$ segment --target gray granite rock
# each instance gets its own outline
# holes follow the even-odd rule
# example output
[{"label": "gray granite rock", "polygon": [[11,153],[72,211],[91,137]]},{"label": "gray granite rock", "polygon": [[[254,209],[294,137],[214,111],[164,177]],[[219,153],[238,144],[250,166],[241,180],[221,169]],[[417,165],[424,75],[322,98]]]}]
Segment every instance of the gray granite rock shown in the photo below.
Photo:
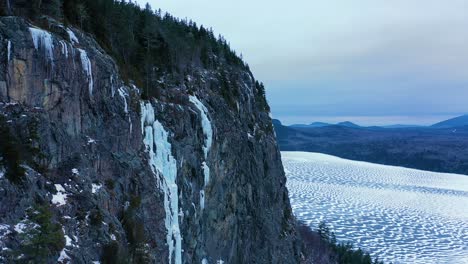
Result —
[{"label": "gray granite rock", "polygon": [[[73,42],[63,26],[52,21],[46,29],[36,29],[36,47],[30,28],[34,26],[17,17],[0,17],[0,110],[10,128],[21,141],[37,151],[23,161],[27,172],[25,183],[21,185],[13,184],[4,177],[0,178],[0,225],[0,241],[2,262],[13,263],[12,256],[20,244],[15,226],[27,217],[25,210],[37,204],[49,204],[55,221],[61,225],[69,241],[61,252],[51,252],[48,263],[55,263],[60,256],[63,263],[91,263],[95,261],[105,262],[109,254],[131,263],[169,263],[169,252],[174,263],[177,249],[170,251],[168,243],[175,237],[168,237],[165,200],[168,196],[161,187],[167,175],[150,167],[150,155],[143,141],[141,104],[140,93],[137,88],[123,82],[114,61],[89,35],[71,28],[80,43]],[[219,71],[195,70],[185,84],[161,91],[160,98],[150,100],[156,118],[168,133],[171,154],[176,162],[176,176],[178,212],[172,212],[178,219],[182,246],[181,257],[183,263],[217,263],[221,260],[225,263],[299,263],[299,243],[297,238],[285,183],[285,177],[269,114],[260,105],[252,74],[232,68],[230,73],[236,77],[232,87],[237,93],[230,103],[223,95]],[[207,139],[202,123],[203,115],[207,116],[212,130],[212,143],[205,158]],[[195,96],[205,108],[206,114],[190,100],[189,96]],[[209,180],[205,180],[204,161],[209,169]],[[66,195],[63,206],[55,200]],[[200,191],[204,191],[204,209],[202,205]],[[58,184],[65,189],[59,192]]]}]

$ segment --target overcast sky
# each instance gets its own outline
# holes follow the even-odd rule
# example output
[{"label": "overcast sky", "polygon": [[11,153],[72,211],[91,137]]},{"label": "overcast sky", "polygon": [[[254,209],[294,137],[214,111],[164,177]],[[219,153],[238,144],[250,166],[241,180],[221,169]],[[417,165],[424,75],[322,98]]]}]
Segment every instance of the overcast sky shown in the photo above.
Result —
[{"label": "overcast sky", "polygon": [[[238,53],[242,53],[257,78],[266,84],[267,94],[272,110],[273,116],[288,124],[321,121],[331,122],[348,120],[367,125],[399,123],[428,124],[450,117],[468,112],[468,0],[291,0],[287,1],[265,0],[150,0],[150,4],[155,9],[159,8],[181,18],[189,18],[200,24],[213,28],[216,33],[221,33]],[[143,5],[146,1],[139,1]]]}]

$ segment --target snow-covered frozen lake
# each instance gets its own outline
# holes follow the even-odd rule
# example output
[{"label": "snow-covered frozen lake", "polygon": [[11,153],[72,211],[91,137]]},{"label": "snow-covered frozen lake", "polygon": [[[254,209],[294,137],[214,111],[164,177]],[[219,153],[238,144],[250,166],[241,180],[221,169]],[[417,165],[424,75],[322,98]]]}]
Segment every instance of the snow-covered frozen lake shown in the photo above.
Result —
[{"label": "snow-covered frozen lake", "polygon": [[294,214],[315,229],[320,221],[325,220],[335,233],[339,241],[350,241],[362,248],[369,251],[371,255],[387,262],[400,263],[468,263],[468,176],[462,175],[430,172],[398,167],[347,160],[324,154],[300,152],[282,152],[282,159],[288,180],[287,184]]}]

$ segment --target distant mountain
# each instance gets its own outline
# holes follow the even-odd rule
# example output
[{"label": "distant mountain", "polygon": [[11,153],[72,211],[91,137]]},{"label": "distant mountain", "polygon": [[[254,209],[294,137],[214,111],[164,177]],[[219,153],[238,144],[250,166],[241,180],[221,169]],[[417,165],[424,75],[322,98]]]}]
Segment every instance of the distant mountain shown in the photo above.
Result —
[{"label": "distant mountain", "polygon": [[282,124],[280,120],[276,119],[272,119],[272,120],[273,125],[277,126],[276,125],[282,126]]},{"label": "distant mountain", "polygon": [[[359,125],[349,121],[345,121],[334,124],[323,122],[314,122],[310,124],[294,124],[286,127],[297,128],[319,128],[331,126],[337,126],[351,128],[361,128],[380,129],[384,128],[385,129],[393,129],[416,128],[428,128],[427,126],[406,124],[400,124],[377,126],[370,126],[368,127]],[[467,114],[437,123],[428,127],[433,128],[456,128],[461,127],[468,126],[468,114]],[[276,121],[280,122],[279,120]]]},{"label": "distant mountain", "polygon": [[383,128],[420,128],[425,126],[419,125],[414,125],[398,124],[394,124],[396,125],[392,125],[380,126]]},{"label": "distant mountain", "polygon": [[356,127],[351,124],[331,125],[320,127],[294,127],[281,125],[281,122],[274,120],[274,125],[277,140],[282,151],[303,151],[324,153],[348,159],[427,170],[463,174],[468,175],[468,130],[468,126],[453,128],[439,128],[411,126],[399,125],[393,128],[375,127]]},{"label": "distant mountain", "polygon": [[313,122],[313,123],[306,125],[308,124],[294,124],[289,127],[312,127],[310,128],[317,127],[323,127],[333,125],[328,123],[322,122]]},{"label": "distant mountain", "polygon": [[468,115],[464,115],[457,117],[447,120],[437,123],[431,126],[433,128],[452,128],[459,127],[468,126]]},{"label": "distant mountain", "polygon": [[362,127],[358,125],[349,121],[344,121],[346,122],[341,122],[336,125],[341,126],[353,128],[358,128]]},{"label": "distant mountain", "polygon": [[323,122],[314,122],[310,124],[294,124],[289,126],[289,127],[296,128],[317,128],[331,126],[339,126],[355,128],[359,128],[362,127],[358,125],[349,121],[344,121],[346,122],[341,122],[336,124],[332,124]]}]

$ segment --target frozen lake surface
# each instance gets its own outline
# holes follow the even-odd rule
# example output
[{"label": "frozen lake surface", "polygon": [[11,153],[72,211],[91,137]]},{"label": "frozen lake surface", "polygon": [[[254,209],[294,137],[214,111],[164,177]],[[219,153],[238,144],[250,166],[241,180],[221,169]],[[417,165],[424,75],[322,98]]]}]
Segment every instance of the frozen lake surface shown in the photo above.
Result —
[{"label": "frozen lake surface", "polygon": [[324,154],[300,152],[282,152],[282,158],[288,180],[287,184],[294,214],[315,229],[320,221],[325,220],[336,234],[338,240],[342,242],[348,241],[370,252],[371,255],[387,262],[400,263],[468,263],[468,176],[455,174],[439,173],[347,160]]}]

